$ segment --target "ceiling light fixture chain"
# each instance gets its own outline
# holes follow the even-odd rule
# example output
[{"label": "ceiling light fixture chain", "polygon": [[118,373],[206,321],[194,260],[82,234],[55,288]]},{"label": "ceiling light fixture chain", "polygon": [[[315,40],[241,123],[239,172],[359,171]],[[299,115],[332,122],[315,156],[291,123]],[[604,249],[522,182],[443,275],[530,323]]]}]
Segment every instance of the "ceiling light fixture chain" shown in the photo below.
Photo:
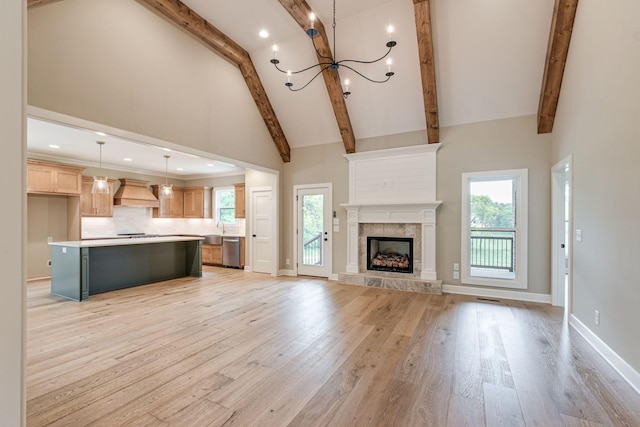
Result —
[{"label": "ceiling light fixture chain", "polygon": [[[321,59],[318,63],[297,71],[283,70],[277,65],[281,62],[277,59],[277,45],[273,45],[273,57],[270,61],[278,71],[287,75],[287,81],[285,85],[290,90],[295,92],[303,90],[323,72],[329,69],[336,71],[340,80],[339,69],[342,67],[352,71],[356,74],[372,83],[385,83],[395,74],[391,70],[392,62],[390,57],[387,61],[388,69],[385,74],[386,78],[378,80],[367,76],[346,63],[359,64],[372,64],[387,58],[393,48],[397,45],[396,41],[392,39],[393,33],[393,26],[388,26],[389,41],[385,44],[388,49],[385,54],[378,58],[370,61],[348,59],[344,59],[336,61],[333,57],[324,55],[321,53],[316,44],[315,39],[319,32],[314,28],[315,14],[311,12],[310,17],[310,26],[306,33],[311,39],[317,57]],[[294,84],[291,81],[291,76],[303,73],[319,66],[319,71],[300,88],[293,88]],[[332,22],[333,42],[333,55],[337,58],[336,37],[336,0],[333,0],[333,18]],[[349,88],[349,80],[344,80],[343,96],[346,98],[350,95]]]}]

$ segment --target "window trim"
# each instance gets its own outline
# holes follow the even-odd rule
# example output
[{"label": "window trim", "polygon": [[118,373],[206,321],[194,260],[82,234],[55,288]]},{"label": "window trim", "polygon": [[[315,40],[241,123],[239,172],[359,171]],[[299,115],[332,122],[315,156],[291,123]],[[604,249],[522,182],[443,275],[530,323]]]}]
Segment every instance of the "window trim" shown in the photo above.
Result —
[{"label": "window trim", "polygon": [[[463,173],[462,178],[461,211],[461,282],[465,284],[522,289],[528,289],[528,275],[527,271],[528,261],[528,169],[505,170]],[[480,180],[498,180],[501,179],[514,179],[515,189],[515,228],[516,232],[515,257],[515,279],[490,278],[471,276],[470,257],[470,239],[471,229],[469,220],[470,208],[470,196],[469,192],[470,182]]]},{"label": "window trim", "polygon": [[[216,222],[221,222],[220,215],[219,197],[218,194],[219,191],[234,191],[234,199],[235,197],[235,187],[231,186],[225,186],[223,187],[217,187],[213,189],[214,195],[214,206],[215,218]],[[237,224],[239,219],[235,218],[235,202],[234,205],[233,207],[234,211],[234,222],[224,222],[224,224]],[[227,206],[222,208],[228,208]]]}]

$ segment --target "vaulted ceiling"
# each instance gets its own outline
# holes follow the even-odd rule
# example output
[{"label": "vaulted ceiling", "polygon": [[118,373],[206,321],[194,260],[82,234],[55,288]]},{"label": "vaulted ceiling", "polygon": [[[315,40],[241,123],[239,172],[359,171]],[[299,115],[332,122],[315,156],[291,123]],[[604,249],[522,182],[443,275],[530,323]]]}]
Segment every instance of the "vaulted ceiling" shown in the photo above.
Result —
[{"label": "vaulted ceiling", "polygon": [[[578,0],[455,0],[336,0],[336,41],[332,33],[333,0],[183,0],[138,0],[184,28],[212,49],[238,65],[283,161],[289,161],[291,148],[342,141],[346,152],[354,152],[359,139],[426,130],[429,143],[439,142],[439,127],[448,126],[538,113],[539,133],[551,133]],[[294,70],[304,68],[318,61],[306,31],[309,11],[318,15],[316,43],[324,55],[340,59],[372,60],[386,53],[387,25],[394,25],[397,45],[391,53],[394,76],[385,84],[373,84],[342,68],[339,77],[351,80],[349,98],[343,99],[341,81],[329,70],[298,93],[285,88],[287,77],[276,70],[270,62],[273,57],[272,45],[277,43],[280,68]],[[374,79],[386,78],[387,64],[380,62],[357,68]],[[308,77],[292,76],[293,88],[301,87],[314,73]],[[27,0],[29,6],[44,4],[53,0]],[[263,29],[269,31],[269,38],[260,38],[258,34]]]}]

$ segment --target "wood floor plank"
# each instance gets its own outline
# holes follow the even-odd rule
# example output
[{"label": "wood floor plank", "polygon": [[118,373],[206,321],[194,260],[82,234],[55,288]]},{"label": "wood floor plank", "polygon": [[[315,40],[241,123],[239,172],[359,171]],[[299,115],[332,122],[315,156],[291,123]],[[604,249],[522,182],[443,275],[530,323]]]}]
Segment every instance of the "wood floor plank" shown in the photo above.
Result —
[{"label": "wood floor plank", "polygon": [[203,278],[183,278],[91,296],[91,300],[80,303],[51,296],[48,280],[27,284],[27,426],[287,426],[474,426],[640,426],[640,396],[576,333],[564,323],[562,311],[547,305],[505,300],[492,304],[463,295],[429,295],[340,284],[322,279],[277,277],[216,267],[203,267]]},{"label": "wood floor plank", "polygon": [[484,397],[486,422],[488,426],[513,427],[524,427],[525,423],[519,403],[516,391],[512,388],[502,386],[489,383],[484,383]]}]

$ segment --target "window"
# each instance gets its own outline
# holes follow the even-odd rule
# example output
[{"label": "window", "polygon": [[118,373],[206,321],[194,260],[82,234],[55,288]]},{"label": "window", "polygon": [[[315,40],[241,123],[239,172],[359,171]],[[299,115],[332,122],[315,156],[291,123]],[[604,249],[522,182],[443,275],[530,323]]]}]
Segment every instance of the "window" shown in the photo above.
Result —
[{"label": "window", "polygon": [[462,174],[462,245],[462,283],[523,289],[527,289],[527,189],[528,175],[526,169],[515,170],[468,173]]},{"label": "window", "polygon": [[226,187],[222,188],[216,188],[215,191],[216,220],[225,223],[236,223],[237,221],[235,217],[235,191],[234,187]]}]

